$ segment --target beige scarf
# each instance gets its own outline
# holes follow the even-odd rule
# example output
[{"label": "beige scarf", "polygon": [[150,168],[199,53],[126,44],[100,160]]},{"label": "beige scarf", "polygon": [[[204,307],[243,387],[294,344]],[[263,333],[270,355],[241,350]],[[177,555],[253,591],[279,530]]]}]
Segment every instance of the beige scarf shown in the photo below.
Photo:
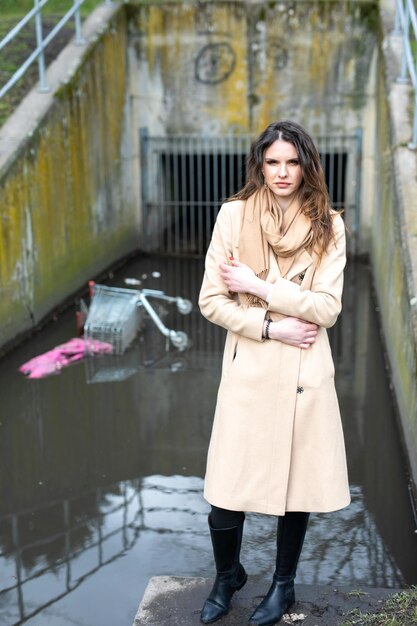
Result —
[{"label": "beige scarf", "polygon": [[[246,200],[243,213],[239,242],[239,260],[252,268],[257,276],[265,280],[269,271],[269,247],[272,248],[277,258],[281,275],[286,276],[298,254],[312,244],[313,234],[309,218],[302,213],[297,196],[291,203],[287,210],[283,212],[274,193],[265,185]],[[245,294],[248,305],[267,308],[267,303],[256,296]]]}]

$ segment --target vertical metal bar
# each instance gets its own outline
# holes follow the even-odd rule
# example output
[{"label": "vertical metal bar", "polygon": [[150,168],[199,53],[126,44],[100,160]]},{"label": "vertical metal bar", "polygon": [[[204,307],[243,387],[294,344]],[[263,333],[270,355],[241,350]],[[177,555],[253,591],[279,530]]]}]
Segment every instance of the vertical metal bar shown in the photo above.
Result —
[{"label": "vertical metal bar", "polygon": [[75,41],[76,45],[81,45],[85,43],[85,41],[82,36],[81,29],[80,4],[84,1],[82,0],[74,0],[74,5],[77,5],[77,9],[74,15],[75,31]]},{"label": "vertical metal bar", "polygon": [[212,138],[212,148],[213,170],[213,193],[211,209],[211,226],[214,222],[215,216],[217,212],[217,208],[220,200],[219,193],[219,142],[217,138]]},{"label": "vertical metal bar", "polygon": [[[157,141],[155,150],[158,153],[161,165],[161,184],[158,193],[157,203],[158,219],[158,239],[157,250],[162,249],[162,243],[164,235],[165,214],[168,197],[168,185],[167,181],[169,164],[168,163],[169,158],[168,151],[168,142],[166,138]],[[166,247],[167,243],[165,240],[164,247]]]},{"label": "vertical metal bar", "polygon": [[148,161],[149,139],[149,135],[148,128],[142,127],[139,131],[140,157],[140,179],[141,183],[142,213],[142,247],[146,250],[148,250],[149,242],[149,227],[148,202],[149,198],[148,193]]},{"label": "vertical metal bar", "polygon": [[229,192],[228,194],[229,196],[236,193],[237,189],[235,189],[234,170],[234,159],[235,155],[234,142],[234,138],[231,134],[228,136],[229,146]]},{"label": "vertical metal bar", "polygon": [[152,153],[155,164],[155,180],[158,181],[156,186],[157,186],[155,197],[156,200],[154,208],[155,216],[155,228],[156,232],[153,238],[153,250],[157,250],[160,248],[160,244],[162,228],[162,215],[164,202],[165,184],[165,173],[163,152],[159,145],[158,141],[154,142],[155,147]]},{"label": "vertical metal bar", "polygon": [[334,154],[335,148],[334,139],[329,141],[329,149],[327,153],[328,157],[329,165],[329,194],[332,200],[336,199],[335,198],[334,187]]},{"label": "vertical metal bar", "polygon": [[401,34],[401,19],[400,10],[401,12],[400,4],[403,0],[396,0],[396,4],[395,21],[393,32],[392,34],[396,36],[400,36]]},{"label": "vertical metal bar", "polygon": [[198,143],[197,162],[197,198],[198,196],[197,209],[198,210],[197,219],[198,250],[199,254],[203,249],[203,208],[202,204],[203,182],[203,174],[202,161],[203,157],[202,153],[203,147],[201,139]]},{"label": "vertical metal bar", "polygon": [[360,229],[360,211],[361,189],[362,154],[362,141],[363,135],[362,130],[359,126],[355,131],[355,167],[356,171],[355,204],[355,223],[353,227],[354,241],[354,248],[353,252],[356,253],[358,246],[357,246]]},{"label": "vertical metal bar", "polygon": [[188,171],[190,186],[190,245],[193,252],[197,252],[197,238],[195,228],[196,227],[195,220],[195,214],[197,209],[195,201],[195,184],[194,161],[195,157],[194,152],[194,137],[188,137],[189,153],[189,173]]},{"label": "vertical metal bar", "polygon": [[23,596],[22,585],[24,581],[22,581],[22,571],[21,556],[19,544],[18,525],[18,517],[15,513],[12,517],[12,539],[15,552],[15,561],[16,581],[16,585],[18,600],[19,612],[20,618],[22,621],[25,617],[24,602]]},{"label": "vertical metal bar", "polygon": [[409,4],[406,0],[405,6],[405,10],[403,30],[403,35],[402,33],[403,41],[403,51],[401,63],[401,67],[400,76],[398,82],[404,83],[408,82],[407,69],[407,59],[406,48],[409,37],[410,17],[410,13]]},{"label": "vertical metal bar", "polygon": [[127,486],[126,481],[123,484],[123,514],[122,535],[123,549],[127,551],[128,545],[127,522],[128,515],[127,514],[128,509]]},{"label": "vertical metal bar", "polygon": [[45,62],[43,46],[43,38],[42,15],[39,0],[34,0],[34,7],[36,8],[35,23],[36,37],[37,47],[41,50],[38,58],[39,87],[38,90],[40,92],[48,92],[49,89],[46,83],[45,74]]},{"label": "vertical metal bar", "polygon": [[237,138],[238,152],[238,189],[240,190],[243,186],[242,182],[243,178],[242,173],[243,175],[243,164],[242,143],[242,139],[240,136]]},{"label": "vertical metal bar", "polygon": [[[414,107],[413,114],[413,126],[412,137],[411,141],[408,145],[409,149],[415,150],[417,147],[417,92],[415,88],[414,89],[414,95],[413,102],[414,100],[413,109]],[[416,72],[417,70],[417,62],[416,64]]]},{"label": "vertical metal bar", "polygon": [[188,198],[189,196],[187,187],[186,164],[186,141],[185,137],[182,137],[181,144],[181,177],[180,196],[182,204],[182,230],[181,234],[182,250],[185,253],[188,249],[188,214],[189,210],[188,205]]},{"label": "vertical metal bar", "polygon": [[162,230],[166,233],[167,241],[166,252],[173,252],[172,239],[172,164],[173,153],[172,142],[172,138],[168,137],[167,139],[166,162],[166,184],[167,192],[164,210],[164,226]]},{"label": "vertical metal bar", "polygon": [[342,204],[343,188],[342,173],[342,166],[344,155],[344,138],[337,138],[337,144],[335,147],[335,165],[334,169],[335,189],[335,200],[336,198],[335,207],[338,211]]},{"label": "vertical metal bar", "polygon": [[70,530],[70,524],[69,503],[67,499],[62,502],[63,508],[63,512],[65,535],[65,553],[66,575],[66,589],[69,591],[71,587],[71,559],[70,555],[71,553]]},{"label": "vertical metal bar", "polygon": [[223,136],[220,141],[221,143],[221,200],[223,203],[227,196],[226,175],[226,141]]},{"label": "vertical metal bar", "polygon": [[180,249],[180,229],[179,188],[179,170],[178,166],[179,154],[178,144],[179,142],[178,137],[173,138],[173,156],[174,160],[173,164],[174,192],[174,249],[175,253],[178,253]]},{"label": "vertical metal bar", "polygon": [[208,238],[210,231],[211,202],[211,185],[210,148],[210,139],[206,136],[205,143],[205,232],[204,243],[203,247],[200,251],[201,254],[208,243]]},{"label": "vertical metal bar", "polygon": [[103,563],[103,542],[102,521],[101,504],[102,494],[101,489],[97,487],[96,492],[96,499],[97,521],[97,529],[98,543],[97,541],[98,549],[98,557],[100,567]]}]

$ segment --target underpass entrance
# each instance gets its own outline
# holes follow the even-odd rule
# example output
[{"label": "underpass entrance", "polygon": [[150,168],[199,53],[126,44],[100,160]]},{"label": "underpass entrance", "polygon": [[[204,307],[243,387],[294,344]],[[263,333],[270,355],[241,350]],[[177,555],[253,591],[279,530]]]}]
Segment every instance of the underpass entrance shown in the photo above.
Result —
[{"label": "underpass entrance", "polygon": [[[223,201],[238,191],[245,183],[245,161],[253,138],[247,135],[228,135],[223,137],[186,135],[151,136],[144,127],[140,132],[142,201],[143,213],[143,249],[149,252],[179,255],[204,255],[208,246],[216,216]],[[321,157],[327,184],[334,208],[343,211],[346,222],[352,235],[349,239],[349,253],[355,254],[360,215],[359,206],[362,132],[358,129],[351,135],[326,135],[315,138]]]}]

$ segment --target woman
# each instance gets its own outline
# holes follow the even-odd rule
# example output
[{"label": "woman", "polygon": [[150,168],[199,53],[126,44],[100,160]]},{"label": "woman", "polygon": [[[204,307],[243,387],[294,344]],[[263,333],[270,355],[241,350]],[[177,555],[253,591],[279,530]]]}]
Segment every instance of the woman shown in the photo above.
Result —
[{"label": "woman", "polygon": [[249,620],[251,626],[268,626],[276,623],[294,602],[294,580],[310,512],[329,512],[345,507],[350,503],[343,435],[334,382],[334,368],[326,329],[334,324],[340,312],[345,261],[345,228],[341,216],[331,209],[319,155],[311,138],[301,126],[288,120],[269,125],[253,143],[247,163],[247,182],[242,190],[222,206],[217,218],[206,259],[206,269],[199,299],[200,311],[210,321],[227,329],[221,380],[208,456],[204,495],[211,506],[209,524],[217,573],[213,588],[203,607],[200,618],[203,623],[215,622],[228,612],[232,595],[246,583],[247,575],[239,559],[245,510],[278,516],[276,567],[270,589]]}]

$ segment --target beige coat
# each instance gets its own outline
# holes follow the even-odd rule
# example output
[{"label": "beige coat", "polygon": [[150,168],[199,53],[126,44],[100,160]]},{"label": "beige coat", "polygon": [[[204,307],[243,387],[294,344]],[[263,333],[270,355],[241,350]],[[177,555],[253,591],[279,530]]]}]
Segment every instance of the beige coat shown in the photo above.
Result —
[{"label": "beige coat", "polygon": [[305,250],[298,256],[286,278],[281,277],[275,256],[271,249],[270,270],[267,280],[274,284],[269,305],[269,314],[274,321],[286,316],[294,316],[319,324],[317,339],[312,346],[304,350],[273,340],[263,340],[262,333],[266,310],[258,307],[246,307],[230,294],[219,274],[219,264],[232,256],[239,260],[239,234],[243,201],[233,201],[223,205],[218,216],[206,259],[206,269],[199,299],[200,311],[210,321],[228,329],[224,353],[222,372],[208,456],[204,496],[209,503],[226,509],[282,515],[287,511],[329,512],[347,506],[350,501],[343,434],[334,382],[334,367],[326,329],[334,324],[340,312],[345,261],[345,230],[341,216],[335,216],[336,247],[333,243],[317,267],[317,257]]}]

